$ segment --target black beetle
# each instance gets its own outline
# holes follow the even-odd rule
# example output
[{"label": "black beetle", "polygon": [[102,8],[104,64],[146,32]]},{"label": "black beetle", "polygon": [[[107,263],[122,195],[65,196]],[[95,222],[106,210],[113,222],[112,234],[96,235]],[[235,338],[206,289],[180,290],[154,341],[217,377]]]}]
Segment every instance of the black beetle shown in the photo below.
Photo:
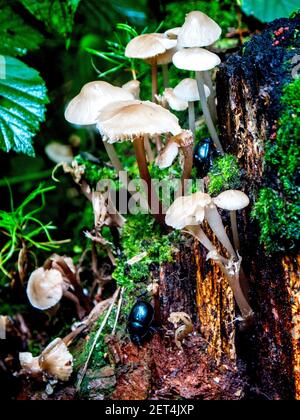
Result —
[{"label": "black beetle", "polygon": [[207,138],[199,142],[194,151],[194,156],[195,166],[197,170],[197,175],[203,178],[207,175],[212,166],[214,157],[218,156],[218,154],[211,139]]},{"label": "black beetle", "polygon": [[131,339],[133,343],[140,346],[143,340],[146,339],[149,334],[156,331],[153,326],[154,316],[154,310],[153,306],[149,303],[144,301],[139,300],[133,307],[129,315],[127,325],[127,329]]}]

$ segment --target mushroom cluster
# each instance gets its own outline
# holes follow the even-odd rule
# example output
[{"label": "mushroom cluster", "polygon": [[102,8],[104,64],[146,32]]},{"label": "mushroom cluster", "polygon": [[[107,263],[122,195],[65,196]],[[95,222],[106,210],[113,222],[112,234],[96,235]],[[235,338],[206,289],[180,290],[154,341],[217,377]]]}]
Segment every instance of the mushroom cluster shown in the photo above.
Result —
[{"label": "mushroom cluster", "polygon": [[62,339],[58,338],[47,346],[40,356],[34,357],[31,353],[25,352],[19,354],[19,358],[22,369],[24,373],[33,377],[41,378],[45,380],[49,379],[63,381],[65,382],[69,380],[73,371],[73,357]]},{"label": "mushroom cluster", "polygon": [[[244,293],[240,283],[241,261],[241,257],[232,245],[225,228],[217,207],[233,212],[235,215],[232,219],[232,229],[233,235],[236,245],[238,236],[236,218],[236,211],[241,210],[249,205],[249,198],[242,191],[232,190],[224,192],[214,199],[206,193],[198,192],[188,196],[177,198],[167,212],[166,219],[167,224],[175,229],[182,230],[196,238],[208,251],[207,260],[212,259],[218,264],[226,277],[233,292],[237,303],[244,319],[248,319],[252,316],[253,312]],[[229,259],[220,254],[200,226],[206,221],[221,244],[226,250],[229,256]]]}]

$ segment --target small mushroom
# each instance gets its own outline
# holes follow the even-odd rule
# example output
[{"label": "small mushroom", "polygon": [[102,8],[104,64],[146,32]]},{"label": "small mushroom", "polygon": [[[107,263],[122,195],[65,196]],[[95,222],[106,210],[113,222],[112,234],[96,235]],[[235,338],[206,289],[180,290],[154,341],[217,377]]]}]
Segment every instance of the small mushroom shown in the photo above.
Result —
[{"label": "small mushroom", "polygon": [[235,190],[229,190],[222,193],[212,200],[216,206],[224,210],[230,211],[231,224],[232,230],[233,239],[236,251],[240,251],[240,243],[238,231],[237,220],[237,216],[236,212],[245,208],[249,205],[250,201],[247,195],[241,191]]},{"label": "small mushroom", "polygon": [[141,177],[147,184],[148,188],[148,201],[150,209],[154,211],[154,216],[160,224],[164,224],[164,217],[162,213],[162,207],[153,189],[152,181],[149,172],[145,153],[144,140],[145,136],[153,136],[170,133],[175,136],[182,132],[177,118],[167,110],[160,106],[148,101],[144,102],[140,101],[130,101],[128,102],[111,104],[102,110],[99,115],[97,126],[105,141],[112,143],[120,141],[133,141],[135,151]]},{"label": "small mushroom", "polygon": [[37,357],[33,357],[31,353],[20,353],[19,358],[21,366],[24,372],[34,377],[40,376],[51,379],[63,381],[65,382],[69,380],[73,371],[73,357],[70,353],[65,343],[59,337],[47,346],[47,348]]},{"label": "small mushroom", "polygon": [[171,109],[178,112],[187,110],[189,106],[188,102],[183,100],[176,95],[173,89],[169,88],[168,88],[164,90],[163,97],[166,101]]},{"label": "small mushroom", "polygon": [[[96,81],[84,85],[81,91],[69,104],[65,112],[65,119],[72,124],[81,125],[95,125],[96,123],[99,112],[102,108],[115,101],[123,101],[134,100],[134,95],[128,91],[128,90],[113,86],[107,82],[101,81]],[[114,147],[108,144],[104,144],[107,153],[110,160],[118,173],[124,170],[119,159],[114,149]]]},{"label": "small mushroom", "polygon": [[30,302],[33,307],[42,311],[47,310],[53,307],[59,303],[62,298],[64,292],[68,289],[70,285],[65,283],[62,275],[59,270],[54,269],[46,270],[42,267],[35,270],[31,275],[27,287],[27,295]]},{"label": "small mushroom", "polygon": [[164,35],[168,38],[173,40],[177,40],[178,38],[178,36],[182,28],[180,27],[175,27],[177,28],[173,28],[166,31]]},{"label": "small mushroom", "polygon": [[125,56],[129,58],[138,59],[142,59],[146,61],[151,65],[152,69],[152,101],[154,102],[156,96],[158,92],[158,84],[157,73],[158,57],[165,53],[169,50],[173,49],[177,45],[177,41],[169,39],[162,34],[153,33],[155,34],[144,34],[137,37],[131,40],[127,46],[125,52]]},{"label": "small mushroom", "polygon": [[117,87],[103,81],[95,81],[84,85],[81,91],[69,104],[65,112],[65,119],[72,124],[81,125],[96,125],[98,114],[101,109],[110,103],[117,101],[124,101],[133,100],[135,96],[127,90]]},{"label": "small mushroom", "polygon": [[132,94],[134,98],[135,99],[139,100],[140,98],[140,82],[137,80],[131,80],[122,86],[122,90],[123,89]]},{"label": "small mushroom", "polygon": [[[180,99],[184,101],[188,102],[189,116],[189,128],[195,136],[195,110],[194,103],[200,100],[199,92],[196,80],[190,78],[186,78],[177,85],[174,90],[174,94]],[[210,96],[210,90],[206,85],[204,86],[206,99]]]},{"label": "small mushroom", "polygon": [[[222,220],[214,203],[209,195],[199,192],[189,196],[177,198],[167,212],[166,217],[166,224],[176,229],[184,229],[184,232],[189,234],[196,238],[209,252],[208,259],[213,259],[219,265],[226,276],[232,289],[241,312],[245,318],[250,317],[253,312],[242,290],[240,283],[240,258],[235,252],[226,233]],[[208,223],[219,240],[226,248],[230,254],[230,259],[228,260],[220,255],[214,246],[199,225],[206,219]]]},{"label": "small mushroom", "polygon": [[74,158],[72,148],[71,146],[61,144],[57,142],[52,142],[45,147],[45,152],[48,158],[53,162],[57,164],[61,164],[63,162],[67,162],[65,163],[71,164]]},{"label": "small mushroom", "polygon": [[215,43],[220,37],[222,33],[222,29],[220,27],[215,21],[205,14],[199,11],[191,11],[186,17],[185,22],[178,34],[178,44],[180,48],[184,48],[203,47],[209,46]]},{"label": "small mushroom", "polygon": [[224,151],[221,144],[211,116],[207,101],[205,90],[205,85],[203,76],[203,72],[213,69],[221,63],[220,58],[215,54],[202,48],[190,48],[178,51],[173,58],[173,62],[176,67],[183,70],[195,71],[196,77],[202,109],[208,129],[215,144],[220,153],[224,156]]}]

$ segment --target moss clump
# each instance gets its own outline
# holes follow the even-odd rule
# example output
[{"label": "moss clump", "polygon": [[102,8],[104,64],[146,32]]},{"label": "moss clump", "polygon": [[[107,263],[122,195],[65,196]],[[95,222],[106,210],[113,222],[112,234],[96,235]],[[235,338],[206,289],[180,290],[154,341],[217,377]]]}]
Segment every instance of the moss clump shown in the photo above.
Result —
[{"label": "moss clump", "polygon": [[291,249],[295,247],[300,238],[299,213],[299,205],[288,201],[281,197],[278,192],[270,188],[264,188],[260,191],[259,196],[254,208],[253,215],[258,221],[260,226],[260,240],[265,246],[268,253],[279,251],[283,251],[287,248]]},{"label": "moss clump", "polygon": [[[123,229],[122,240],[123,255],[118,261],[117,267],[112,277],[117,281],[118,285],[126,287],[129,292],[145,288],[144,281],[147,281],[150,273],[150,269],[152,265],[158,265],[164,262],[171,262],[173,259],[174,248],[172,244],[178,242],[178,233],[175,232],[168,235],[163,235],[153,219],[150,215],[131,215],[128,219]],[[128,260],[145,252],[148,254],[140,261],[130,267],[127,263]]]},{"label": "moss clump", "polygon": [[296,247],[296,244],[299,240],[300,224],[299,220],[300,200],[299,175],[299,160],[300,154],[299,150],[300,128],[300,78],[291,83],[285,88],[281,102],[284,108],[279,123],[276,141],[268,141],[266,145],[266,152],[265,159],[267,166],[267,172],[271,178],[276,172],[278,175],[277,185],[273,189],[269,188],[263,188],[259,193],[258,199],[254,207],[253,216],[258,220],[261,231],[260,241],[265,245],[267,252],[271,253],[281,251],[287,251]]},{"label": "moss clump", "polygon": [[208,175],[209,179],[209,185],[208,190],[211,195],[215,195],[220,193],[229,189],[237,189],[241,187],[241,173],[237,158],[235,156],[228,154],[224,156],[216,159],[211,170]]},{"label": "moss clump", "polygon": [[110,180],[114,181],[116,188],[119,188],[119,183],[117,174],[114,169],[109,167],[102,164],[98,164],[91,162],[80,155],[75,158],[75,159],[79,165],[85,165],[85,171],[84,176],[88,184],[93,188],[95,188],[97,184],[100,180]]}]

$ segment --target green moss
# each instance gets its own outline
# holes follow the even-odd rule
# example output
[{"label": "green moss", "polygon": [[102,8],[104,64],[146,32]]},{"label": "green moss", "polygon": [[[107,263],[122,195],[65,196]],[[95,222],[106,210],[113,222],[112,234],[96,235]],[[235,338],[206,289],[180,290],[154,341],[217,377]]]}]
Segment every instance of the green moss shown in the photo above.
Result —
[{"label": "green moss", "polygon": [[240,170],[237,159],[234,155],[227,154],[224,156],[216,159],[211,170],[208,175],[210,181],[208,190],[211,195],[215,195],[229,189],[237,189],[241,187],[241,175]]},{"label": "green moss", "polygon": [[91,162],[79,155],[75,158],[79,165],[85,165],[85,178],[88,184],[93,188],[95,188],[97,184],[100,180],[111,180],[115,182],[116,189],[120,187],[119,186],[118,177],[116,171],[112,168],[103,165],[97,164]]},{"label": "green moss", "polygon": [[[143,282],[147,281],[150,273],[150,269],[153,264],[158,265],[163,262],[171,262],[173,259],[174,248],[172,244],[179,242],[178,233],[174,232],[168,235],[162,235],[161,231],[159,227],[150,215],[130,215],[123,229],[122,236],[122,241],[123,255],[118,261],[117,267],[112,277],[117,281],[118,285],[123,286],[130,292],[135,291],[138,289],[145,290],[145,285]],[[139,262],[131,266],[127,265],[128,260],[145,252],[148,254]]]},{"label": "green moss", "polygon": [[278,173],[278,189],[263,188],[260,192],[253,213],[254,217],[258,220],[261,230],[261,242],[265,245],[268,252],[285,251],[295,247],[296,243],[299,238],[300,225],[299,220],[300,200],[299,177],[299,162],[300,154],[299,150],[300,128],[300,79],[298,79],[288,85],[284,90],[282,100],[283,112],[279,121],[276,141],[267,141],[265,149],[265,161],[267,165],[267,172],[271,174]]},{"label": "green moss", "polygon": [[253,211],[253,215],[259,222],[261,232],[260,237],[261,241],[265,246],[268,253],[283,251],[288,248],[291,249],[295,247],[300,238],[299,213],[299,202],[298,204],[288,201],[279,195],[279,193],[270,188],[263,188],[261,190]]}]

